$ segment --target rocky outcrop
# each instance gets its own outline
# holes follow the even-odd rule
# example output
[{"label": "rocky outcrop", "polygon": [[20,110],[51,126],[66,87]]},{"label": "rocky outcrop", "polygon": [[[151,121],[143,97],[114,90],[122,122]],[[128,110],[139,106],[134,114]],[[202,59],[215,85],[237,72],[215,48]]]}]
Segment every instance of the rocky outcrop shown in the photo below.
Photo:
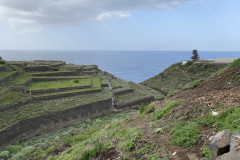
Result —
[{"label": "rocky outcrop", "polygon": [[230,135],[230,131],[226,130],[224,130],[220,132],[215,135],[210,145],[209,146],[209,150],[213,153],[214,157],[216,157],[223,154],[228,152],[230,148],[230,144],[231,140]]}]

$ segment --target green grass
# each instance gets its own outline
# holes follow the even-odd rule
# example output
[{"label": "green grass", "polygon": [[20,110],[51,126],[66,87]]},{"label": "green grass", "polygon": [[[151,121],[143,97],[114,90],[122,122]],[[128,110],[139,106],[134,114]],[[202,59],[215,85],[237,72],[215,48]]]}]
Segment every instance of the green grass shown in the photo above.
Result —
[{"label": "green grass", "polygon": [[17,85],[21,85],[25,83],[26,82],[32,78],[30,77],[25,74],[24,75],[20,75],[15,77],[11,82],[12,83]]},{"label": "green grass", "polygon": [[36,90],[51,89],[60,88],[73,87],[86,86],[90,86],[91,84],[91,79],[78,79],[79,81],[79,83],[75,83],[74,81],[76,80],[66,80],[50,81],[36,82],[30,83],[27,87],[28,90]]},{"label": "green grass", "polygon": [[191,82],[188,88],[191,89],[195,88],[201,84],[204,80],[202,79],[198,79],[200,80],[196,80],[192,82]]},{"label": "green grass", "polygon": [[198,134],[200,131],[198,124],[193,122],[178,122],[171,130],[170,134],[171,136],[170,140],[171,144],[177,145],[178,146],[189,147],[193,145],[197,142],[199,138]]},{"label": "green grass", "polygon": [[11,89],[5,88],[3,89],[1,89],[0,92],[0,106],[9,104],[17,102],[20,103],[24,100],[28,99],[31,97],[27,95],[16,91],[12,91]]},{"label": "green grass", "polygon": [[150,118],[153,122],[153,120],[157,120],[162,118],[168,115],[170,110],[175,107],[179,105],[179,103],[180,105],[182,101],[181,100],[177,100],[179,101],[171,102],[169,103],[160,109],[155,112],[151,114]]},{"label": "green grass", "polygon": [[[181,63],[177,63],[170,66],[162,72],[159,74],[145,81],[140,83],[141,84],[148,86],[157,90],[160,90],[165,92],[166,94],[180,89],[190,81],[189,78],[190,76],[191,77],[191,81],[193,81],[197,79],[205,79],[207,78],[214,73],[223,68],[225,68],[225,66],[212,65],[210,66],[203,64],[199,63],[201,64],[196,63],[187,65],[182,65]],[[184,71],[189,77],[188,77],[183,74],[178,68],[179,68]]]},{"label": "green grass", "polygon": [[213,154],[212,153],[209,149],[208,147],[204,147],[203,150],[204,157],[208,159],[213,158]]},{"label": "green grass", "polygon": [[229,63],[229,67],[230,69],[240,66],[240,58],[237,59],[233,62],[230,64]]},{"label": "green grass", "polygon": [[64,110],[78,106],[95,102],[108,99],[110,98],[109,90],[107,88],[103,88],[102,92],[83,95],[76,96],[72,97],[46,101],[37,102],[25,105],[21,107],[14,110],[10,110],[0,113],[0,130],[4,130],[3,129],[16,123],[19,121],[30,118],[48,114],[51,113],[59,111]]},{"label": "green grass", "polygon": [[11,71],[9,72],[0,72],[0,79],[2,79],[14,73],[15,73],[15,71]]},{"label": "green grass", "polygon": [[235,108],[233,107],[221,112],[216,116],[212,116],[210,111],[206,116],[194,119],[192,121],[197,123],[203,126],[207,126],[210,127],[213,125],[215,125],[216,126],[218,131],[221,131],[225,129],[229,130],[232,132],[240,132],[240,108]]}]

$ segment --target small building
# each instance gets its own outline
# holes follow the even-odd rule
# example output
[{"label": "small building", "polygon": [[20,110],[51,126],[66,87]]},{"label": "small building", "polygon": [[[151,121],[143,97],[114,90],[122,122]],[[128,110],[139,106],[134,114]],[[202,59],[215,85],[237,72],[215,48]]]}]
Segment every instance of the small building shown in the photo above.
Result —
[{"label": "small building", "polygon": [[189,61],[185,60],[183,60],[182,63],[182,65],[186,65]]}]

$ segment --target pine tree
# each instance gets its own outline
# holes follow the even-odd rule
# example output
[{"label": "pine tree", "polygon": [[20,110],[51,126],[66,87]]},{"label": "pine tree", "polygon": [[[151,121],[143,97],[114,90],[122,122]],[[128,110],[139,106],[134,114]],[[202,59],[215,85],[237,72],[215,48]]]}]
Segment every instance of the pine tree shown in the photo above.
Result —
[{"label": "pine tree", "polygon": [[197,50],[193,50],[192,52],[193,56],[190,58],[194,61],[199,60],[198,50],[197,52]]}]

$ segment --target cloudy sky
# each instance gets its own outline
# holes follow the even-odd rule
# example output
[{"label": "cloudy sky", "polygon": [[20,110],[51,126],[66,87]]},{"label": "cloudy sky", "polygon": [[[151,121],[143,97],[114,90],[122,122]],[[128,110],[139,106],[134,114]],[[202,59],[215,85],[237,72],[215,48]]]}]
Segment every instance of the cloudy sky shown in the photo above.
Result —
[{"label": "cloudy sky", "polygon": [[156,50],[183,51],[195,49],[209,51],[240,51],[240,0],[0,0],[0,49],[18,49],[41,50]]}]

